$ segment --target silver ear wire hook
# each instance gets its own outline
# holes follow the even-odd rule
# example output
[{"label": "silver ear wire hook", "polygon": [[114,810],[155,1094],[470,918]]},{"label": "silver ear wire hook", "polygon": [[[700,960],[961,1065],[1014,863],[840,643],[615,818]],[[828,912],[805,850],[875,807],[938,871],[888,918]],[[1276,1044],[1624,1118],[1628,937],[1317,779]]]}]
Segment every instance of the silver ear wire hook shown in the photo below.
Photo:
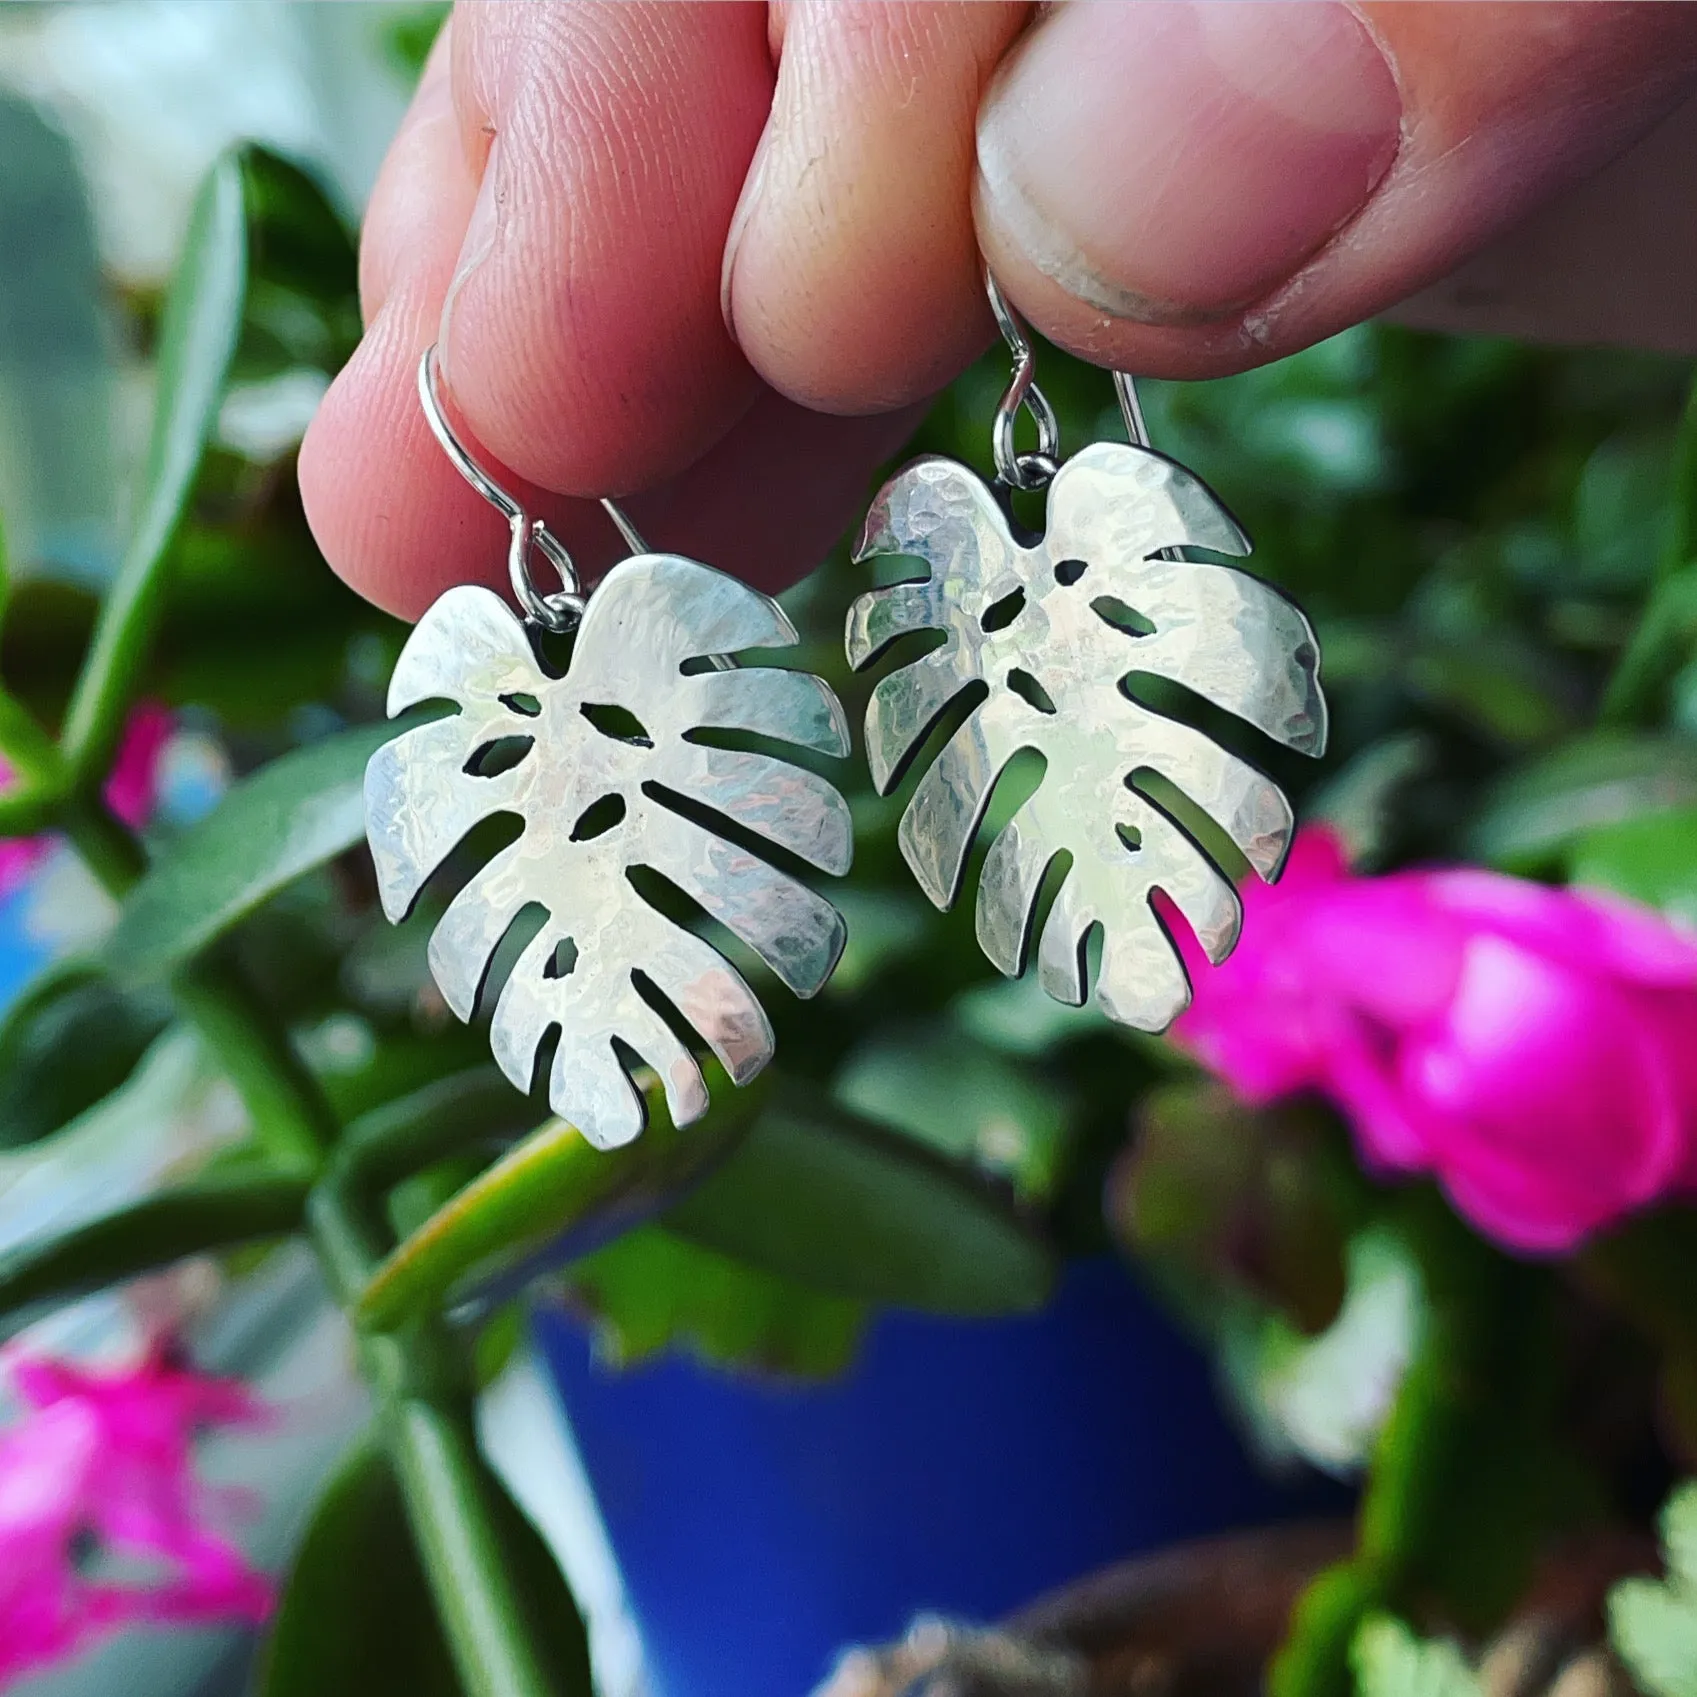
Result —
[{"label": "silver ear wire hook", "polygon": [[[1014,359],[1014,372],[996,412],[993,441],[998,475],[1011,486],[1022,489],[1039,488],[1054,475],[1059,447],[1058,423],[1051,405],[1035,383],[1035,356],[1022,323],[991,273],[985,270],[986,291],[1002,337]],[[1111,375],[1130,443],[1147,450],[1151,444],[1134,377],[1117,369]],[[1024,404],[1039,429],[1039,447],[1036,453],[1017,454],[1013,435],[1018,409]]]},{"label": "silver ear wire hook", "polygon": [[[1035,382],[1035,356],[1022,324],[988,268],[984,273],[986,292],[1002,336],[1013,359],[1013,370],[1009,385],[998,404],[992,429],[992,443],[998,478],[1012,488],[1028,491],[1043,488],[1057,471],[1060,437],[1058,420],[1049,401]],[[1015,424],[1022,405],[1037,426],[1039,441],[1037,451],[1020,454],[1015,443]]]},{"label": "silver ear wire hook", "polygon": [[1116,394],[1129,441],[1135,446],[1146,449],[1152,447],[1134,379],[1130,374],[1116,370],[1112,374]]},{"label": "silver ear wire hook", "polygon": [[[584,600],[580,577],[569,551],[541,518],[533,518],[481,465],[449,423],[441,394],[439,361],[434,343],[421,355],[417,375],[418,393],[426,419],[448,458],[470,485],[506,518],[511,533],[508,556],[509,576],[514,593],[525,613],[547,630],[560,633],[574,627],[583,614]],[[649,553],[646,543],[617,502],[604,497],[600,503],[634,556]],[[535,585],[530,564],[532,550],[544,556],[560,578],[561,590],[545,594]]]}]

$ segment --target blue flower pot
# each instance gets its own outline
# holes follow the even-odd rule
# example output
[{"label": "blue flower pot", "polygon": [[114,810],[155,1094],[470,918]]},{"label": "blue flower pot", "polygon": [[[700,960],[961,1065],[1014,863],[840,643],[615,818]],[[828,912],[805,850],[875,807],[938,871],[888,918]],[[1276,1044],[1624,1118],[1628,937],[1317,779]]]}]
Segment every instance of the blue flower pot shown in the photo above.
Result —
[{"label": "blue flower pot", "polygon": [[1091,1569],[1172,1541],[1271,1518],[1316,1503],[1312,1486],[1280,1491],[1256,1471],[1220,1412],[1206,1361],[1115,1263],[1075,1265],[1049,1308],[1031,1317],[969,1324],[894,1313],[879,1320],[852,1375],[816,1388],[728,1376],[674,1356],[621,1373],[594,1362],[584,1332],[557,1314],[540,1318],[540,1340],[557,1380],[644,1638],[658,1697],[806,1697],[846,1643],[891,1638],[922,1608],[984,1621]]}]

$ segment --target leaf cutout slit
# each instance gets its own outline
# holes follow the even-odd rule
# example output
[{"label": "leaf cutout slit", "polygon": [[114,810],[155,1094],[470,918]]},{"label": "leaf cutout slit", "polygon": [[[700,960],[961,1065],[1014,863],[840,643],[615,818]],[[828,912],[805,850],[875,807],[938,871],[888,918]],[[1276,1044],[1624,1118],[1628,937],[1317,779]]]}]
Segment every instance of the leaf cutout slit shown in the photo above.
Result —
[{"label": "leaf cutout slit", "polygon": [[536,717],[540,715],[541,709],[540,701],[534,694],[527,692],[513,692],[499,697],[500,703],[510,711],[525,717]]},{"label": "leaf cutout slit", "polygon": [[535,738],[528,735],[510,735],[497,738],[478,746],[462,768],[468,776],[486,779],[492,779],[514,769],[529,755],[535,744]]},{"label": "leaf cutout slit", "polygon": [[654,748],[654,743],[647,729],[632,711],[618,703],[584,703],[581,707],[582,716],[600,733],[612,740],[646,748]]},{"label": "leaf cutout slit", "polygon": [[[625,880],[649,906],[684,929],[699,935],[715,923],[693,898],[654,867],[643,863],[632,863],[624,869]],[[714,938],[713,946],[722,950],[719,938]]]},{"label": "leaf cutout slit", "polygon": [[1287,750],[1262,730],[1174,679],[1133,669],[1119,681],[1119,690],[1129,701],[1160,718],[1172,720],[1201,732],[1212,742],[1264,773],[1273,774],[1294,768]]},{"label": "leaf cutout slit", "polygon": [[481,1017],[490,1012],[518,961],[548,922],[548,912],[540,902],[529,902],[520,909],[487,959],[477,990],[474,1016]]},{"label": "leaf cutout slit", "polygon": [[1072,869],[1075,860],[1071,851],[1063,848],[1056,851],[1049,859],[1038,879],[1035,896],[1022,921],[1017,948],[1017,972],[1022,976],[1030,970],[1035,945],[1048,921],[1049,916]]},{"label": "leaf cutout slit", "polygon": [[1157,628],[1153,621],[1117,597],[1105,595],[1092,600],[1091,607],[1107,624],[1135,638],[1147,637],[1155,634]]},{"label": "leaf cutout slit", "polygon": [[1075,953],[1077,978],[1081,993],[1077,1006],[1087,1006],[1100,980],[1102,957],[1105,939],[1105,929],[1102,920],[1094,920],[1084,928],[1077,940]]},{"label": "leaf cutout slit", "polygon": [[476,820],[439,861],[417,888],[405,917],[415,917],[422,908],[439,907],[445,903],[502,852],[522,837],[524,822],[521,816],[510,809],[503,809]]},{"label": "leaf cutout slit", "polygon": [[[624,1037],[615,1034],[608,1041],[611,1049],[626,1077],[634,1084],[646,1075],[653,1075],[657,1070],[634,1044]],[[645,1130],[649,1119],[646,1095],[639,1087],[637,1093],[641,1105],[640,1110]],[[638,975],[633,973],[633,983]]]},{"label": "leaf cutout slit", "polygon": [[1069,587],[1077,583],[1087,570],[1087,562],[1075,559],[1063,559],[1054,565],[1054,575],[1056,582],[1063,587]]},{"label": "leaf cutout slit", "polygon": [[1240,849],[1210,816],[1179,787],[1156,769],[1141,767],[1127,775],[1126,785],[1173,824],[1235,885],[1250,875],[1253,869]]},{"label": "leaf cutout slit", "polygon": [[989,686],[982,678],[972,678],[947,700],[913,739],[906,750],[891,768],[883,793],[888,794],[900,786],[916,763],[922,760],[927,766],[972,714],[978,710],[991,694]]},{"label": "leaf cutout slit", "polygon": [[563,1036],[563,1026],[557,1020],[546,1026],[536,1046],[529,1082],[523,1087],[527,1096],[546,1098],[549,1092],[549,1081]]},{"label": "leaf cutout slit", "polygon": [[985,634],[992,634],[1010,627],[1025,609],[1026,595],[1023,588],[1017,588],[988,606],[980,616],[980,624]]},{"label": "leaf cutout slit", "polygon": [[809,882],[815,870],[790,849],[727,815],[700,799],[683,794],[657,782],[647,781],[641,786],[644,794],[681,817],[800,881]]},{"label": "leaf cutout slit", "polygon": [[680,1045],[699,1062],[707,1053],[706,1047],[696,1030],[668,995],[646,971],[638,967],[632,970],[632,982],[638,994],[670,1030]]},{"label": "leaf cutout slit", "polygon": [[1036,710],[1047,715],[1054,715],[1057,710],[1053,701],[1036,677],[1025,669],[1015,667],[1008,672],[1006,680],[1009,689]]},{"label": "leaf cutout slit", "polygon": [[576,822],[570,835],[570,840],[576,842],[590,841],[607,833],[624,821],[628,810],[625,798],[620,792],[614,791],[600,797],[584,811]]},{"label": "leaf cutout slit", "polygon": [[566,937],[561,939],[550,956],[544,969],[544,976],[552,981],[567,978],[575,968],[578,958],[578,950],[574,939]]},{"label": "leaf cutout slit", "polygon": [[1120,841],[1128,851],[1135,854],[1142,849],[1142,832],[1135,826],[1121,822],[1115,824],[1115,831]]}]

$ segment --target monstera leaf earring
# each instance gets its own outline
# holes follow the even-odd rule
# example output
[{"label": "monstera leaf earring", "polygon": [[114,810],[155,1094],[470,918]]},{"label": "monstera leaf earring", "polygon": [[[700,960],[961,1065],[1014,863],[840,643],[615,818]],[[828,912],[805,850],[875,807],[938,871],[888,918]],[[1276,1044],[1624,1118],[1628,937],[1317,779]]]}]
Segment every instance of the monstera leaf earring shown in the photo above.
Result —
[{"label": "monstera leaf earring", "polygon": [[[473,1017],[499,946],[525,910],[540,907],[547,917],[514,963],[495,1004],[490,1036],[495,1059],[515,1086],[528,1091],[547,1034],[560,1033],[547,1084],[551,1109],[602,1148],[629,1142],[644,1126],[643,1098],[629,1074],[639,1060],[659,1074],[675,1124],[696,1120],[708,1108],[707,1084],[680,1028],[692,1028],[740,1085],[772,1058],[773,1034],[761,1005],[738,972],[703,939],[656,908],[630,877],[639,867],[658,874],[747,944],[798,995],[812,996],[831,976],[846,936],[836,908],[747,846],[764,839],[826,873],[845,873],[852,853],[848,807],[831,783],[781,758],[713,743],[712,732],[745,732],[840,757],[849,752],[845,718],[831,688],[809,673],[737,664],[737,654],[796,642],[796,631],[775,601],[708,565],[648,549],[616,505],[602,502],[632,552],[585,597],[567,549],[488,476],[455,435],[441,407],[433,349],[420,361],[419,396],[435,433],[457,468],[510,522],[509,574],[523,620],[488,588],[457,586],[437,599],[407,640],[388,688],[390,716],[430,701],[455,710],[405,731],[374,754],[366,774],[367,825],[384,913],[397,923],[412,909],[426,881],[481,819],[516,814],[523,833],[479,870],[448,905],[431,937],[428,963],[446,1002],[462,1020]],[[537,641],[545,633],[574,635],[563,671],[544,664]],[[562,589],[544,594],[531,573],[538,556],[558,573]]]},{"label": "monstera leaf earring", "polygon": [[[1040,784],[988,847],[977,890],[976,933],[986,955],[1006,975],[1024,971],[1044,883],[1062,874],[1037,945],[1039,980],[1052,997],[1077,1005],[1086,999],[1090,935],[1101,928],[1095,999],[1110,1018],[1144,1030],[1163,1030],[1190,1000],[1186,972],[1151,898],[1161,891],[1215,963],[1232,950],[1242,915],[1233,883],[1160,797],[1169,785],[1216,824],[1264,880],[1278,876],[1294,827],[1288,800],[1269,779],[1196,728],[1138,702],[1126,685],[1139,674],[1176,683],[1303,754],[1321,754],[1327,729],[1315,635],[1301,611],[1264,582],[1231,567],[1189,559],[1187,549],[1246,556],[1250,542],[1198,477],[1150,448],[1132,380],[1115,375],[1131,445],[1095,443],[1059,465],[1056,416],[1035,383],[1031,345],[992,278],[989,295],[1015,368],[994,423],[995,484],[987,485],[963,465],[936,456],[911,463],[880,491],[870,510],[856,558],[903,554],[925,563],[930,575],[861,595],[848,615],[847,656],[859,670],[907,633],[943,632],[944,641],[879,681],[866,710],[866,746],[876,787],[889,794],[939,720],[968,709],[920,780],[900,822],[900,848],[923,890],[940,909],[957,900],[968,854],[1000,775],[1023,749],[1046,761]],[[1012,517],[1012,491],[1047,491],[1043,533],[1026,535]],[[1013,427],[1022,405],[1039,428],[1038,452],[1017,453]]]}]

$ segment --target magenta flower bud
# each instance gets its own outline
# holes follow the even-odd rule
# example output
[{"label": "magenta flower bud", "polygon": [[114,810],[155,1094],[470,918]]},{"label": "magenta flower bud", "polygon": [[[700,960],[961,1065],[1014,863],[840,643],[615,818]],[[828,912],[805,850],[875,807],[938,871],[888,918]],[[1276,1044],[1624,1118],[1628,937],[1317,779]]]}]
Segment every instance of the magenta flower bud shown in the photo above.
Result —
[{"label": "magenta flower bud", "polygon": [[[271,1611],[274,1590],[218,1525],[221,1499],[195,1477],[194,1438],[203,1427],[261,1422],[266,1413],[243,1383],[201,1375],[156,1350],[133,1369],[100,1372],[12,1349],[2,1363],[23,1407],[22,1419],[0,1431],[0,1688],[82,1651],[133,1623],[196,1624],[233,1620],[260,1623]],[[101,1578],[85,1571],[82,1545],[91,1538],[100,1552],[153,1570],[145,1579]]]},{"label": "magenta flower bud", "polygon": [[1301,834],[1281,885],[1245,889],[1245,940],[1223,967],[1210,968],[1191,939],[1183,939],[1196,995],[1173,1036],[1248,1101],[1259,1103],[1304,1090],[1318,1091],[1344,1111],[1371,1171],[1431,1173],[1476,1227],[1512,1249],[1559,1254],[1647,1203],[1697,1187],[1697,943],[1652,912],[1618,900],[1466,868],[1354,877],[1336,838],[1322,828]]}]

